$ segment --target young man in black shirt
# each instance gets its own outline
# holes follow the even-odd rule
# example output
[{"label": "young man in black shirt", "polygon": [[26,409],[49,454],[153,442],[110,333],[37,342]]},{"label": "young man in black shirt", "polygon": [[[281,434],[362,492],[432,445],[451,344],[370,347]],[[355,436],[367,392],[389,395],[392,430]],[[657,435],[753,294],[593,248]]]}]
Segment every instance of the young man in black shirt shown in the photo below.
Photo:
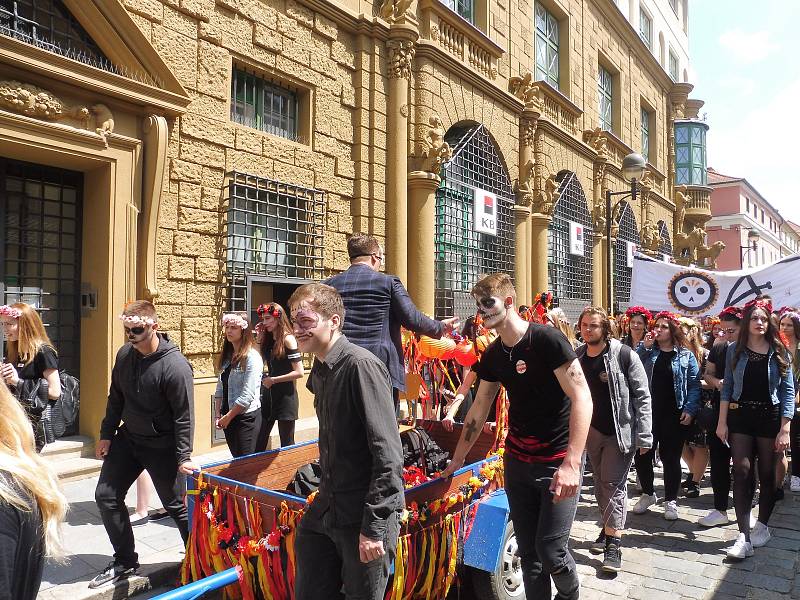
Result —
[{"label": "young man in black shirt", "polygon": [[578,348],[577,353],[591,391],[594,410],[587,440],[587,452],[592,465],[595,494],[600,512],[602,531],[590,551],[605,554],[602,570],[606,572],[618,572],[621,567],[621,539],[626,520],[627,504],[627,476],[636,451],[645,454],[653,443],[651,428],[651,399],[646,372],[637,354],[630,348],[611,337],[611,327],[606,311],[599,307],[587,307],[581,314],[578,322],[585,345]]},{"label": "young man in black shirt", "polygon": [[591,394],[576,356],[566,337],[557,329],[523,321],[516,309],[516,295],[510,276],[503,274],[493,274],[480,279],[471,292],[486,327],[496,329],[500,337],[488,347],[476,370],[481,380],[475,401],[466,417],[462,434],[450,464],[442,476],[449,476],[463,466],[465,456],[476,440],[500,384],[504,384],[509,396],[509,431],[505,446],[505,486],[517,539],[522,566],[524,587],[528,598],[551,598],[551,578],[556,587],[558,600],[576,600],[579,596],[579,581],[575,563],[567,546],[576,510],[583,466],[583,453],[592,413]]},{"label": "young man in black shirt", "polygon": [[342,298],[333,287],[318,283],[300,286],[289,300],[295,337],[301,351],[314,353],[317,359],[311,372],[308,386],[314,395],[314,404],[319,421],[320,487],[299,525],[295,546],[297,565],[295,596],[297,600],[327,600],[339,597],[343,586],[346,599],[383,600],[389,571],[394,558],[399,530],[399,516],[404,506],[402,449],[394,409],[388,368],[373,353],[348,341],[341,331],[345,313]]}]

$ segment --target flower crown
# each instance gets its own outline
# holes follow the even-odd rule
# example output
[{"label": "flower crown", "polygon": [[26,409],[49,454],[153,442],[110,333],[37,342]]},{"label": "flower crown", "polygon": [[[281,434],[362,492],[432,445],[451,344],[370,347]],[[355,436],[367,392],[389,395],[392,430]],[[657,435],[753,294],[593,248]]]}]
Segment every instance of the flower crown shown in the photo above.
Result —
[{"label": "flower crown", "polygon": [[677,321],[683,326],[691,328],[696,328],[698,325],[696,321],[690,317],[680,316]]},{"label": "flower crown", "polygon": [[653,321],[657,321],[660,319],[666,319],[671,321],[677,325],[680,325],[680,321],[678,315],[669,311],[662,311],[653,316]]},{"label": "flower crown", "polygon": [[236,326],[244,330],[247,330],[249,326],[249,321],[240,315],[233,313],[229,313],[223,315],[221,320],[223,327],[229,325]]},{"label": "flower crown", "polygon": [[731,316],[739,320],[743,319],[743,311],[740,307],[734,306],[728,306],[722,310],[719,314],[720,320],[724,316]]},{"label": "flower crown", "polygon": [[624,315],[630,319],[637,315],[643,316],[647,322],[652,319],[652,313],[646,308],[642,306],[632,306],[627,309]]},{"label": "flower crown", "polygon": [[123,314],[118,315],[119,320],[121,320],[125,325],[136,326],[150,326],[154,325],[158,322],[151,317],[145,317],[138,315]]},{"label": "flower crown", "polygon": [[7,305],[2,305],[0,308],[0,316],[4,316],[9,317],[14,319],[18,319],[22,316],[22,312],[20,309]]},{"label": "flower crown", "polygon": [[768,315],[772,315],[772,303],[769,301],[757,298],[748,302],[744,305],[744,311],[752,311],[758,308],[766,311]]},{"label": "flower crown", "polygon": [[780,314],[780,319],[787,318],[787,317],[796,322],[800,322],[800,314],[793,310],[786,310]]}]

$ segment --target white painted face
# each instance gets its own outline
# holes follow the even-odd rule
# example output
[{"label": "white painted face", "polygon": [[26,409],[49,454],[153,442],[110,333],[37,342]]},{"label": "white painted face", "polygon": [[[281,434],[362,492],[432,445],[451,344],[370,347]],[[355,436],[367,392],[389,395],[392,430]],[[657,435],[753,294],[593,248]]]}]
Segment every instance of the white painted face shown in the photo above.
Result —
[{"label": "white painted face", "polygon": [[506,309],[503,298],[495,296],[476,298],[477,313],[482,316],[484,322],[484,326],[489,329],[497,327],[502,322],[505,317]]}]

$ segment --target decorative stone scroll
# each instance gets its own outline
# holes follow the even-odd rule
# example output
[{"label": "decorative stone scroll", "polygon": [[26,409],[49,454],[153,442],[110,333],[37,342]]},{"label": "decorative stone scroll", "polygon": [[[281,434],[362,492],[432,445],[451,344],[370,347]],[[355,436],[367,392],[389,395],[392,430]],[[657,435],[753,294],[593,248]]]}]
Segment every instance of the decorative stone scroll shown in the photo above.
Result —
[{"label": "decorative stone scroll", "polygon": [[583,134],[583,141],[595,150],[599,157],[608,157],[608,139],[605,134],[605,131],[598,127],[591,130],[585,130]]},{"label": "decorative stone scroll", "polygon": [[531,207],[534,199],[534,188],[535,164],[533,160],[528,160],[522,168],[520,172],[520,178],[517,183],[516,191],[517,205],[525,207]]},{"label": "decorative stone scroll", "polygon": [[421,166],[421,170],[436,174],[439,174],[443,163],[452,158],[452,149],[448,143],[444,141],[445,129],[441,118],[437,115],[432,115],[429,119],[430,127],[425,136],[425,149],[422,154],[423,158]]},{"label": "decorative stone scroll", "polygon": [[389,77],[393,79],[398,79],[402,78],[410,80],[412,63],[415,52],[415,47],[414,42],[407,40],[388,40],[387,45],[389,52],[388,59]]},{"label": "decorative stone scroll", "polygon": [[559,197],[558,190],[559,184],[556,180],[554,173],[544,181],[544,189],[540,189],[535,192],[531,210],[535,214],[553,215],[554,209]]},{"label": "decorative stone scroll", "polygon": [[520,77],[517,76],[509,78],[509,91],[524,103],[526,109],[534,109],[540,112],[543,104],[543,95],[539,87],[533,83],[533,74],[529,72]]},{"label": "decorative stone scroll", "polygon": [[401,19],[406,13],[413,2],[413,0],[383,0],[380,10],[380,16],[389,23],[393,23]]}]

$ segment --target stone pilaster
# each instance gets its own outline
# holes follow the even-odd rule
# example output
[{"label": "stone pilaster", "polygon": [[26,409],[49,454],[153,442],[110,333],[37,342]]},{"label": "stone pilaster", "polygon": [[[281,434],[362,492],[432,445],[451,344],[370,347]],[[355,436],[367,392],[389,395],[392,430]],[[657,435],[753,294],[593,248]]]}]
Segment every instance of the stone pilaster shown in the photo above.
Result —
[{"label": "stone pilaster", "polygon": [[531,263],[532,258],[529,237],[531,211],[529,206],[514,205],[513,209],[515,232],[515,285],[518,304],[528,304],[532,299],[530,283]]},{"label": "stone pilaster", "polygon": [[439,175],[426,171],[414,171],[408,174],[409,205],[408,234],[408,292],[416,305],[423,313],[434,315],[435,281],[435,193],[441,182]]},{"label": "stone pilaster", "polygon": [[531,295],[548,290],[548,229],[552,219],[552,215],[537,213],[533,213],[531,218]]}]

